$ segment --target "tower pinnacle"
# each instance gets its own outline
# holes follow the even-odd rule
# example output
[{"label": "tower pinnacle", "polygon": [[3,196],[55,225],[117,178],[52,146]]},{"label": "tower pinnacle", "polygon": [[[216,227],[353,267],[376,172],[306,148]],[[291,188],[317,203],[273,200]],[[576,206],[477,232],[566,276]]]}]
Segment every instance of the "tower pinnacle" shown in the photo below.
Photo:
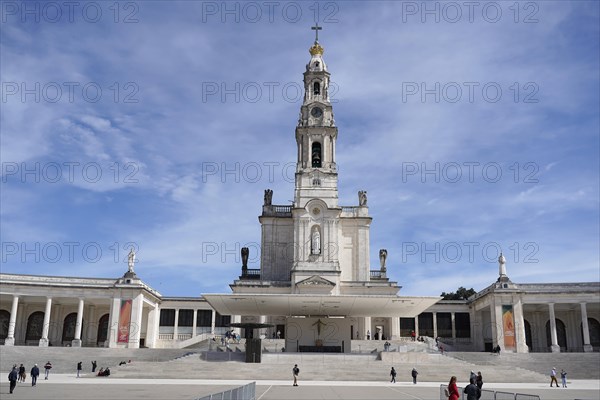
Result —
[{"label": "tower pinnacle", "polygon": [[316,25],[310,28],[313,30],[315,30],[316,37],[315,38],[315,44],[319,43],[318,42],[318,31],[323,29],[319,26],[317,21]]},{"label": "tower pinnacle", "polygon": [[324,52],[324,48],[319,44],[318,39],[318,34],[319,30],[322,30],[322,27],[320,27],[317,22],[314,26],[310,28],[315,31],[316,37],[315,35],[315,40],[313,45],[309,50],[309,51],[312,57],[318,54],[322,56]]}]

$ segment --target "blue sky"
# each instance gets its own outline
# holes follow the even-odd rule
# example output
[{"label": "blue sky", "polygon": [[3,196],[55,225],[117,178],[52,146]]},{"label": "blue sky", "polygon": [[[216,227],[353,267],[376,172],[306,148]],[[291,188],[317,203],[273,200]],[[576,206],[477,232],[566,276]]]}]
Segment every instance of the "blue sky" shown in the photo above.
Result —
[{"label": "blue sky", "polygon": [[119,277],[126,271],[126,254],[132,242],[138,250],[137,274],[147,283],[167,296],[192,296],[214,292],[229,292],[228,286],[240,273],[239,247],[250,246],[250,267],[259,268],[260,215],[264,189],[274,189],[274,204],[291,204],[296,150],[294,131],[301,102],[300,85],[314,35],[310,29],[318,9],[324,57],[335,84],[334,111],[339,131],[337,146],[341,205],[358,205],[357,190],[367,190],[371,217],[371,269],[378,269],[378,248],[388,249],[388,275],[402,286],[401,295],[434,295],[463,286],[481,289],[497,279],[497,248],[505,252],[509,277],[516,282],[571,282],[600,280],[599,263],[599,2],[579,1],[481,2],[472,9],[459,2],[409,2],[249,2],[173,2],[151,1],[115,2],[83,2],[71,11],[63,3],[3,2],[0,40],[2,192],[1,211],[2,272],[91,277]]}]

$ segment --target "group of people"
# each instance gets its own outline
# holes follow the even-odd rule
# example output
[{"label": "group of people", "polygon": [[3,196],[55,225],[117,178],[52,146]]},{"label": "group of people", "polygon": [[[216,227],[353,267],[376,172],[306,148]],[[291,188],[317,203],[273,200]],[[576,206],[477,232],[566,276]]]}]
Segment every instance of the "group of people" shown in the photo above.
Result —
[{"label": "group of people", "polygon": [[[550,383],[550,387],[553,387],[553,383],[557,383],[556,384],[557,389],[559,387],[557,379],[557,372],[556,367],[553,367],[550,373],[551,382]],[[562,386],[563,388],[567,388],[567,380],[566,382],[567,372],[563,369],[561,369],[561,373],[560,374]]]},{"label": "group of people", "polygon": [[[473,371],[471,371],[469,379],[469,384],[463,389],[463,393],[466,395],[465,400],[478,400],[481,396],[481,391],[483,384],[483,378],[481,372],[476,373]],[[456,376],[452,376],[446,389],[445,388],[445,393],[446,397],[450,400],[457,400],[461,398],[461,395],[458,389]]]},{"label": "group of people", "polygon": [[[397,372],[394,367],[391,367],[390,375],[391,377],[391,383],[396,383],[396,380]],[[417,383],[417,379],[418,371],[415,369],[417,368],[413,368],[411,372],[411,376],[413,380],[413,384],[415,384]]]},{"label": "group of people", "polygon": [[[15,363],[13,367],[9,373],[8,378],[10,385],[10,393],[12,394],[18,382],[24,383],[26,380],[26,369],[23,363],[19,365],[18,369]],[[35,363],[30,372],[32,386],[36,386],[38,377],[40,373],[39,366]],[[45,379],[48,379],[49,372],[52,367],[52,365],[49,360],[44,366],[45,370]]]},{"label": "group of people", "polygon": [[230,343],[230,341],[234,342],[235,343],[239,343],[241,338],[239,334],[237,334],[233,329],[231,330],[226,332],[221,338],[221,343],[222,345],[226,345]]},{"label": "group of people", "polygon": [[[10,385],[10,394],[14,391],[18,382],[22,383],[26,381],[27,374],[26,373],[26,367],[22,363],[18,368],[16,363],[9,374],[8,378]],[[32,386],[36,386],[38,378],[40,374],[40,370],[37,364],[34,364],[30,371],[31,383]],[[45,374],[44,380],[48,380],[49,375],[52,368],[52,364],[49,360],[44,366]],[[101,368],[96,376],[110,376],[110,368]],[[76,377],[79,378],[80,374],[83,369],[83,364],[81,361],[77,363],[76,369],[77,373]],[[92,373],[95,373],[97,367],[97,363],[95,360],[91,362],[92,366]]]},{"label": "group of people", "polygon": [[[410,335],[413,342],[414,341],[425,342],[425,340],[423,336],[417,336],[415,331],[413,330],[412,330]],[[437,343],[437,337],[436,339],[436,345]]]}]

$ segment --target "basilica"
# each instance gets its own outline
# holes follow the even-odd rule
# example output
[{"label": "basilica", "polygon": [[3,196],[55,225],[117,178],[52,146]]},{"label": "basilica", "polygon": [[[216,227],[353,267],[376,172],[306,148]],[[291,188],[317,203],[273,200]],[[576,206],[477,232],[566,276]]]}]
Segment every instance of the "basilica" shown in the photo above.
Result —
[{"label": "basilica", "polygon": [[500,254],[498,276],[490,278],[490,285],[466,300],[443,300],[439,297],[401,296],[399,284],[387,278],[387,249],[378,249],[379,265],[370,266],[370,218],[367,191],[357,190],[356,204],[342,205],[338,203],[338,172],[336,160],[337,128],[329,92],[330,73],[324,59],[324,48],[319,42],[317,25],[315,41],[309,50],[310,58],[304,72],[304,97],[295,131],[297,157],[293,203],[289,205],[276,205],[272,189],[265,190],[260,220],[261,234],[260,269],[250,269],[247,264],[249,250],[243,247],[241,273],[231,284],[232,294],[205,294],[196,298],[165,296],[151,287],[134,271],[135,253],[129,254],[129,267],[123,276],[112,279],[0,274],[0,342],[5,346],[54,346],[128,348],[185,348],[235,329],[244,337],[273,337],[285,340],[285,352],[318,352],[351,353],[353,340],[410,340],[414,336],[440,339],[451,349],[466,351],[490,351],[498,346],[507,352],[588,352],[600,350],[600,282],[541,284],[521,284],[510,281],[505,258]]}]

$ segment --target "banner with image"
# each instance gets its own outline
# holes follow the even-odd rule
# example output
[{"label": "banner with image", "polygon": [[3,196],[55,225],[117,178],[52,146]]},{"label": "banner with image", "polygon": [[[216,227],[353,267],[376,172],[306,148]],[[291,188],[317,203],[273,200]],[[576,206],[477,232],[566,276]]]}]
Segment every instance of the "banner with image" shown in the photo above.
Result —
[{"label": "banner with image", "polygon": [[132,308],[132,300],[130,299],[128,300],[121,300],[121,304],[119,317],[118,332],[118,343],[129,343],[130,324]]},{"label": "banner with image", "polygon": [[502,305],[502,321],[503,327],[504,345],[505,349],[514,350],[516,346],[515,333],[515,328],[513,312],[513,305]]}]

